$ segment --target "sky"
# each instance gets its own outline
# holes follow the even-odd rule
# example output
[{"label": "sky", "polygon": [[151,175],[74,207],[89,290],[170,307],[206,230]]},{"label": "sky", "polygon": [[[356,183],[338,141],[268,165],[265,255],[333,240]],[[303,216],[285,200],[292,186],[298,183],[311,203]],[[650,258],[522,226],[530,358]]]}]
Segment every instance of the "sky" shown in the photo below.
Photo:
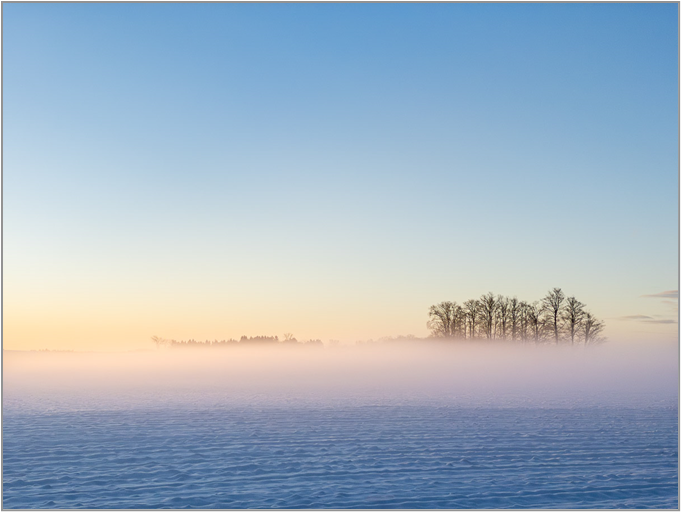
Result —
[{"label": "sky", "polygon": [[674,3],[439,4],[25,3],[3,3],[3,349],[120,351],[152,348],[150,337],[209,339],[292,333],[299,339],[353,340],[412,334],[425,337],[428,306],[444,300],[465,301],[491,291],[533,302],[555,286],[576,297],[607,324],[605,335],[614,340],[675,340],[678,332],[678,5]]}]

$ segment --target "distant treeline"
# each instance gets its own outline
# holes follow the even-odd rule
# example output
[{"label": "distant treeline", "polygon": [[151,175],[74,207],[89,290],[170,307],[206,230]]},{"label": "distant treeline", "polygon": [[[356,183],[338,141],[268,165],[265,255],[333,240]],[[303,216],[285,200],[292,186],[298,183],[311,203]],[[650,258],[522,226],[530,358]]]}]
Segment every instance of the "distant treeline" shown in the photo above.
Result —
[{"label": "distant treeline", "polygon": [[[446,301],[430,307],[427,325],[431,332],[430,339],[504,340],[523,342],[591,345],[605,340],[601,335],[605,324],[586,309],[586,305],[573,297],[566,297],[560,288],[553,288],[540,301],[528,302],[489,293],[478,298],[466,301],[460,305],[456,302]],[[179,348],[194,347],[273,346],[324,346],[321,340],[298,341],[291,333],[285,333],[283,341],[276,336],[243,336],[239,339],[197,341],[193,339],[179,341],[152,336],[152,341],[159,347]],[[409,335],[395,338],[382,338],[377,341],[357,342],[357,346],[385,342],[421,342],[426,340]],[[338,345],[338,340],[329,340],[330,348]]]},{"label": "distant treeline", "polygon": [[566,297],[560,288],[553,288],[543,299],[531,303],[491,293],[482,296],[478,299],[467,300],[461,306],[455,302],[445,301],[430,307],[428,325],[432,337],[441,338],[480,339],[493,339],[541,343],[562,343],[590,345],[604,340],[600,335],[604,328],[604,323],[587,310],[585,305],[573,297]]},{"label": "distant treeline", "polygon": [[156,336],[151,337],[152,341],[159,347],[164,346],[171,348],[202,347],[252,346],[265,345],[304,346],[323,346],[322,340],[316,339],[311,339],[307,341],[300,342],[290,334],[286,333],[283,341],[279,340],[278,336],[259,336],[251,337],[243,336],[238,340],[234,339],[222,340],[212,340],[199,341],[192,339],[184,341],[182,340],[166,339]]}]

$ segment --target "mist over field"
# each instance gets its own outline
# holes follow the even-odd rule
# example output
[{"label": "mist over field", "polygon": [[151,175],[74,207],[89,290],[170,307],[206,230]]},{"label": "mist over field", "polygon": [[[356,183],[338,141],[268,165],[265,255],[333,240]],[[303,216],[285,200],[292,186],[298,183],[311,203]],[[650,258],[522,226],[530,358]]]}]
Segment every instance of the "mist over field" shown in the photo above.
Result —
[{"label": "mist over field", "polygon": [[170,405],[207,406],[240,403],[334,403],[350,400],[365,403],[417,403],[421,401],[455,405],[476,406],[608,405],[675,404],[678,393],[678,350],[670,344],[619,344],[613,342],[593,347],[514,345],[477,342],[417,342],[409,344],[384,344],[342,347],[270,347],[190,348],[121,353],[35,352],[4,352],[4,407],[100,409]]},{"label": "mist over field", "polygon": [[286,346],[174,349],[124,353],[4,352],[3,453],[3,508],[343,508],[678,508],[678,355],[676,345],[608,343],[594,348],[420,341],[409,344],[388,343],[350,347]]}]

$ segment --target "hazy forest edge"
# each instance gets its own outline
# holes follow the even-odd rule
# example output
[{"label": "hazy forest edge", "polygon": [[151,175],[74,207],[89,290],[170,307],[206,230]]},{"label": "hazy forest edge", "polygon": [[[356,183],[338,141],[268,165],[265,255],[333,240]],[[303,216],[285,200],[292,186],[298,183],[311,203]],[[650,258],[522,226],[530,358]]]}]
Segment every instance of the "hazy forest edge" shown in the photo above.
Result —
[{"label": "hazy forest edge", "polygon": [[455,302],[445,301],[430,307],[428,327],[431,331],[431,337],[442,338],[477,339],[492,339],[542,343],[594,344],[606,340],[601,335],[606,325],[586,309],[586,305],[572,296],[567,298],[560,288],[553,288],[540,301],[528,302],[491,293],[482,296],[478,299],[467,300],[461,306]]},{"label": "hazy forest edge", "polygon": [[[501,340],[526,343],[545,344],[593,345],[607,340],[602,335],[605,324],[588,310],[585,305],[573,296],[567,297],[560,288],[553,288],[540,301],[526,302],[515,297],[507,297],[490,292],[477,299],[467,300],[460,305],[455,301],[444,301],[429,307],[427,324],[430,334],[426,340]],[[299,341],[290,333],[286,333],[281,341],[278,336],[243,336],[239,339],[197,341],[193,339],[179,341],[152,335],[151,340],[160,348],[270,345],[323,347],[324,343],[318,339]],[[412,335],[382,338],[377,341],[413,341],[424,340]],[[338,344],[338,340],[329,340],[328,345],[333,346]],[[372,339],[366,343],[358,340],[357,344],[372,343]]]}]

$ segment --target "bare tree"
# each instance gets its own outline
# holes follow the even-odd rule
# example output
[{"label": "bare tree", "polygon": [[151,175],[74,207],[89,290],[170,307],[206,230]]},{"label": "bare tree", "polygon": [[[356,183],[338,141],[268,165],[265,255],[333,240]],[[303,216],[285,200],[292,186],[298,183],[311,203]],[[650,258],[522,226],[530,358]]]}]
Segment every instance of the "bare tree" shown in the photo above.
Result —
[{"label": "bare tree", "polygon": [[429,312],[429,320],[426,326],[432,331],[432,335],[436,337],[443,337],[447,338],[452,337],[455,315],[455,303],[449,301],[445,301],[435,305],[431,306]]},{"label": "bare tree", "polygon": [[571,344],[583,340],[586,345],[604,339],[599,337],[605,325],[584,309],[585,305],[572,296],[567,298],[560,288],[552,288],[542,300],[531,303],[494,294],[490,292],[482,296],[477,300],[468,300],[461,306],[455,302],[445,301],[430,307],[428,326],[434,337],[457,338],[467,338],[483,337],[490,339],[534,340],[536,344],[551,340],[557,344],[563,339],[569,339]]},{"label": "bare tree", "polygon": [[487,295],[483,295],[479,300],[480,310],[482,323],[485,334],[488,339],[492,339],[495,320],[495,316],[497,305],[497,301],[493,293],[489,292]]},{"label": "bare tree", "polygon": [[539,343],[542,335],[541,313],[542,311],[540,304],[536,301],[531,304],[527,304],[526,315],[528,326],[530,330],[530,334],[535,343]]},{"label": "bare tree", "polygon": [[521,304],[518,300],[516,296],[508,300],[508,312],[511,331],[511,338],[513,341],[517,340],[520,325],[521,317]]},{"label": "bare tree", "polygon": [[464,307],[466,318],[468,322],[469,338],[475,338],[476,328],[476,321],[479,315],[479,311],[480,309],[478,300],[469,300],[464,303]]},{"label": "bare tree", "polygon": [[526,302],[522,300],[519,304],[519,313],[520,335],[520,339],[524,342],[528,340],[529,318],[528,319],[530,305]]},{"label": "bare tree", "polygon": [[507,326],[509,322],[508,315],[509,311],[508,299],[506,297],[499,295],[497,298],[497,323],[499,327],[498,331],[499,333],[499,337],[506,340],[507,334]]},{"label": "bare tree", "polygon": [[574,344],[575,337],[579,332],[584,315],[584,304],[572,297],[568,297],[565,301],[565,304],[562,316],[568,336],[570,337],[571,343],[573,346]]},{"label": "bare tree", "polygon": [[590,312],[586,311],[584,313],[581,331],[584,339],[584,345],[593,344],[599,341],[602,341],[600,334],[606,325],[604,323],[593,316]]},{"label": "bare tree", "polygon": [[465,338],[466,330],[466,315],[465,311],[463,307],[454,302],[453,312],[452,333],[451,333],[453,337],[461,338]]},{"label": "bare tree", "polygon": [[559,328],[563,304],[565,298],[564,294],[560,288],[553,288],[542,300],[542,305],[544,310],[549,318],[549,325],[553,330],[555,342],[559,343]]}]

